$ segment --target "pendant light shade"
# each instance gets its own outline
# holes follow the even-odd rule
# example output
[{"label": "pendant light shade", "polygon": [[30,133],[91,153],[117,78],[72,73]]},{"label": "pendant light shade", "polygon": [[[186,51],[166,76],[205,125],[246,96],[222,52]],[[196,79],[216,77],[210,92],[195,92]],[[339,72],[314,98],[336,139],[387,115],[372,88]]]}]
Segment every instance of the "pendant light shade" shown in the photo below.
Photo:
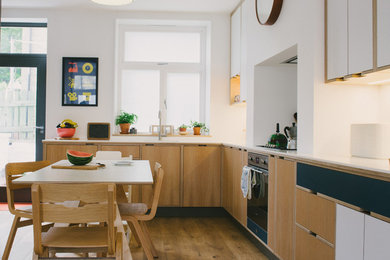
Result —
[{"label": "pendant light shade", "polygon": [[92,2],[93,2],[104,5],[109,5],[116,6],[125,5],[129,4],[133,2],[133,0],[92,0]]}]

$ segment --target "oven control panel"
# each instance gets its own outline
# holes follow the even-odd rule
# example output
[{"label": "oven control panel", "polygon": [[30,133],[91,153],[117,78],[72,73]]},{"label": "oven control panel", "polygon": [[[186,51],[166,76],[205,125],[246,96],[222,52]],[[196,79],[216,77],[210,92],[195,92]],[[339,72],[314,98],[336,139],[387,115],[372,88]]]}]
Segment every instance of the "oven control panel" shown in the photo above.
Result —
[{"label": "oven control panel", "polygon": [[254,153],[248,153],[248,165],[251,166],[255,166],[261,168],[269,170],[268,169],[268,156],[266,155]]}]

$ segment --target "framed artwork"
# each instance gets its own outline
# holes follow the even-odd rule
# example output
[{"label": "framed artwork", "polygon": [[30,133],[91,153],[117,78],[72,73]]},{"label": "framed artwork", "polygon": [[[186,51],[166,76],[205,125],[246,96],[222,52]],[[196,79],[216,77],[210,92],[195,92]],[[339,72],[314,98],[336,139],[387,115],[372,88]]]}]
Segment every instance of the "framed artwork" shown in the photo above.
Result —
[{"label": "framed artwork", "polygon": [[63,57],[63,70],[62,93],[62,106],[98,106],[98,58],[65,57]]}]

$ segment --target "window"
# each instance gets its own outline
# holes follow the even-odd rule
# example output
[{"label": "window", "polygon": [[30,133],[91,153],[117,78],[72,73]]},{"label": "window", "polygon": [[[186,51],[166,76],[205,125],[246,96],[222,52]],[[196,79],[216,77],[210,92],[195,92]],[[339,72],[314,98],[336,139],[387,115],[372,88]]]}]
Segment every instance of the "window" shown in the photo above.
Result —
[{"label": "window", "polygon": [[139,132],[150,132],[150,125],[159,125],[159,110],[161,114],[162,124],[172,125],[176,128],[182,124],[189,124],[191,120],[196,121],[207,122],[208,117],[206,100],[208,94],[206,76],[206,26],[174,26],[132,25],[118,23],[117,49],[117,93],[116,112],[121,110],[139,115],[136,127]]},{"label": "window", "polygon": [[0,41],[1,45],[0,49],[0,53],[9,54],[47,54],[47,27],[46,23],[1,23],[1,39]]}]

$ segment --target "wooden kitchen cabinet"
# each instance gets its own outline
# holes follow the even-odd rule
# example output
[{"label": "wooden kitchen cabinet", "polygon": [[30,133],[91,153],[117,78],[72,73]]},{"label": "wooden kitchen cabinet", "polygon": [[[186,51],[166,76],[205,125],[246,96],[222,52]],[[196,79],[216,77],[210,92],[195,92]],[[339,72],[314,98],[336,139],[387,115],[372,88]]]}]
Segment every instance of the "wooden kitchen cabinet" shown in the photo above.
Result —
[{"label": "wooden kitchen cabinet", "polygon": [[73,150],[85,152],[94,154],[95,155],[98,150],[98,146],[94,144],[88,144],[90,143],[86,144],[73,144],[69,145],[65,144],[45,144],[44,147],[44,160],[48,160],[52,162],[53,163],[62,160],[67,159],[66,155],[66,151],[69,150]]},{"label": "wooden kitchen cabinet", "polygon": [[122,153],[122,157],[129,157],[131,154],[133,157],[133,159],[140,159],[140,145],[101,145],[100,150],[103,151],[119,151]]},{"label": "wooden kitchen cabinet", "polygon": [[[334,260],[334,248],[326,242],[314,234],[300,227],[296,227],[296,244],[295,259],[298,260]],[[353,259],[351,258],[344,258],[347,259]]]},{"label": "wooden kitchen cabinet", "polygon": [[244,198],[242,193],[241,186],[241,182],[242,168],[247,164],[248,158],[248,152],[240,149],[236,149],[233,154],[234,157],[233,162],[233,216],[236,220],[240,222],[243,226],[247,227],[247,198]]},{"label": "wooden kitchen cabinet", "polygon": [[295,218],[295,197],[296,175],[296,162],[280,158],[275,158],[271,157],[269,161],[269,199],[268,212],[269,216],[268,235],[268,244],[270,247],[281,259],[286,260],[294,259]]},{"label": "wooden kitchen cabinet", "polygon": [[239,222],[245,227],[247,223],[247,199],[243,197],[241,189],[241,180],[242,168],[247,164],[248,156],[247,151],[243,151],[242,149],[230,147],[223,147],[223,155],[222,192],[222,206]]},{"label": "wooden kitchen cabinet", "polygon": [[[159,206],[180,207],[180,172],[181,149],[179,145],[142,145],[142,160],[149,160],[152,171],[153,171],[156,162],[160,163],[164,171],[164,178],[161,192],[159,200]],[[142,189],[141,194],[142,202],[146,203],[150,203],[153,197],[152,189],[152,185],[142,185]],[[131,197],[135,200],[138,195],[137,192],[138,187],[134,187],[134,197]]]},{"label": "wooden kitchen cabinet", "polygon": [[183,165],[184,169],[183,174],[183,207],[221,207],[221,198],[220,194],[221,188],[221,175],[220,171],[221,165],[221,146],[205,145],[185,145],[183,153]]},{"label": "wooden kitchen cabinet", "polygon": [[222,186],[222,205],[225,210],[232,215],[233,215],[233,166],[234,154],[233,156],[234,151],[232,147],[224,147],[223,150],[223,159]]}]

